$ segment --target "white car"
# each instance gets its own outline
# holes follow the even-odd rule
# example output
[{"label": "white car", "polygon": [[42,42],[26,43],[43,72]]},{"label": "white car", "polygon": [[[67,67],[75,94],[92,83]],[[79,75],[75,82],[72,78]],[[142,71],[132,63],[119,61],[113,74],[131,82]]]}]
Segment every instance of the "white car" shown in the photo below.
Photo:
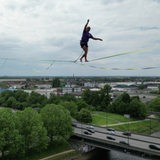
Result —
[{"label": "white car", "polygon": [[115,135],[115,131],[108,131],[107,129],[106,134]]},{"label": "white car", "polygon": [[94,131],[94,127],[92,126],[86,126],[87,129],[93,129]]},{"label": "white car", "polygon": [[86,126],[87,131],[92,132],[90,133],[95,133],[94,127],[92,126]]}]

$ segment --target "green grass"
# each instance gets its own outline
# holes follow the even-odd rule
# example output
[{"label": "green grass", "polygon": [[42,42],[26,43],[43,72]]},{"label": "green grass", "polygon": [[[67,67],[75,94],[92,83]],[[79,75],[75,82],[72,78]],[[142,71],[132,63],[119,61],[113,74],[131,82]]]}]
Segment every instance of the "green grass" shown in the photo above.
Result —
[{"label": "green grass", "polygon": [[147,121],[143,121],[131,124],[125,124],[116,126],[112,126],[112,128],[115,128],[117,130],[126,131],[128,130],[132,132],[141,134],[148,135],[152,134],[152,133],[160,131],[160,124],[159,126],[160,122],[157,120],[145,120]]},{"label": "green grass", "polygon": [[[131,119],[127,118],[121,115],[109,113],[101,112],[94,111],[93,113],[92,111],[92,124],[100,126],[103,126],[110,125],[111,129],[112,128],[115,128],[117,130],[124,131],[128,131],[128,130],[134,133],[149,135],[155,132],[156,132],[160,131],[160,121],[156,120],[141,120],[143,121],[137,120],[138,121]],[[120,125],[112,126],[111,126],[112,124],[118,124]],[[126,122],[128,122],[133,122],[130,124]],[[121,123],[127,123],[125,124],[120,124]]]},{"label": "green grass", "polygon": [[96,111],[92,112],[92,124],[103,126],[113,124],[124,122],[132,121],[132,120],[125,117],[121,115],[111,113],[99,112]]}]

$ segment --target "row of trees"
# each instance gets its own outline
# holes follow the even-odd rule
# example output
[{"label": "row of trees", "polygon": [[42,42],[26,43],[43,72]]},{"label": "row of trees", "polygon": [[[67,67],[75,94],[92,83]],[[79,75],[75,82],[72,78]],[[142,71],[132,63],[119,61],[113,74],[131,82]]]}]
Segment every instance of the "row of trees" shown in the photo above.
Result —
[{"label": "row of trees", "polygon": [[143,119],[146,117],[146,112],[147,112],[145,104],[140,101],[139,97],[135,96],[136,97],[130,97],[129,94],[124,92],[124,93],[119,96],[112,104],[108,106],[108,112],[116,113],[121,114],[129,114],[132,118],[136,118]]},{"label": "row of trees", "polygon": [[[80,121],[87,122],[91,122],[92,120],[90,110],[94,108],[93,107],[89,105],[84,101],[81,99],[76,99],[73,95],[67,94],[66,94],[62,96],[57,96],[53,94],[50,95],[50,98],[47,98],[46,96],[39,94],[35,92],[27,93],[21,90],[17,90],[15,91],[5,91],[0,94],[0,106],[3,107],[21,110],[23,110],[26,108],[30,107],[35,109],[39,111],[42,108],[46,105],[49,104],[59,104],[65,107],[70,113],[72,117]],[[83,116],[88,118],[82,118]]]},{"label": "row of trees", "polygon": [[46,104],[50,104],[52,103],[57,104],[61,101],[76,101],[76,98],[72,95],[66,94],[62,96],[59,96],[51,95],[50,98],[48,98],[44,95],[42,95],[33,91],[34,92],[28,93],[22,90],[8,91],[10,90],[6,91],[5,91],[0,94],[0,106],[4,107],[8,107],[10,108],[22,110],[28,107],[35,108],[41,108],[45,106]]},{"label": "row of trees", "polygon": [[70,113],[63,106],[59,105],[49,104],[51,105],[46,105],[39,113],[33,109],[31,108],[26,108],[25,110],[21,111],[14,112],[9,109],[3,108],[5,109],[0,109],[0,146],[1,158],[6,157],[3,159],[16,159],[21,158],[27,155],[32,151],[39,151],[43,149],[47,148],[47,146],[63,138],[64,140],[68,140],[72,133],[72,129],[71,122],[72,124]]},{"label": "row of trees", "polygon": [[130,95],[129,94],[125,92],[119,96],[112,102],[112,100],[110,94],[111,88],[109,85],[105,85],[104,88],[99,91],[90,91],[89,89],[83,92],[83,93],[82,97],[84,101],[90,105],[95,106],[95,109],[99,111],[112,112],[112,113],[125,114],[131,114],[129,115],[133,118],[137,118],[141,119],[145,118],[147,109],[144,103],[141,102],[138,96],[134,97],[130,97]]},{"label": "row of trees", "polygon": [[[112,101],[110,93],[111,92],[111,88],[109,85],[105,85],[101,90],[97,91],[92,91],[88,89],[83,92],[82,94],[82,98],[80,99],[76,99],[73,95],[67,94],[60,96],[51,95],[50,98],[48,98],[35,92],[27,93],[21,90],[13,91],[6,91],[1,93],[0,96],[0,106],[5,107],[9,107],[15,109],[23,110],[28,107],[39,109],[43,108],[45,105],[50,104],[61,104],[65,106],[71,113],[72,117],[76,118],[78,120],[84,121],[82,117],[84,116],[85,117],[87,113],[89,118],[88,118],[87,122],[90,122],[92,119],[89,111],[93,110],[109,112],[121,114],[129,114],[134,118],[144,118],[146,114],[146,111],[150,110],[155,111],[160,111],[159,106],[159,101],[160,101],[158,97],[146,106],[146,105],[142,103],[139,97],[130,97],[129,93],[124,93],[119,96],[113,101]],[[83,109],[82,111],[80,110]]]}]

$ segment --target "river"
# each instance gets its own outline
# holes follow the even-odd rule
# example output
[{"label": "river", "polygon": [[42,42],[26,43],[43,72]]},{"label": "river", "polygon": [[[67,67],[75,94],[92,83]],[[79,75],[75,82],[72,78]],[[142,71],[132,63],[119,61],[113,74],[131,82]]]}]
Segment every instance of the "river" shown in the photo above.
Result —
[{"label": "river", "polygon": [[131,155],[130,153],[126,153],[114,151],[109,151],[102,149],[97,149],[93,151],[88,153],[83,154],[79,154],[75,156],[71,157],[66,156],[60,157],[45,158],[45,160],[159,160],[159,158],[143,157],[135,155]]},{"label": "river", "polygon": [[88,160],[153,160],[153,158],[151,159],[147,158],[139,157],[135,155],[131,155],[130,153],[125,153],[113,151],[99,150],[100,151],[96,151],[92,156],[87,159]]}]

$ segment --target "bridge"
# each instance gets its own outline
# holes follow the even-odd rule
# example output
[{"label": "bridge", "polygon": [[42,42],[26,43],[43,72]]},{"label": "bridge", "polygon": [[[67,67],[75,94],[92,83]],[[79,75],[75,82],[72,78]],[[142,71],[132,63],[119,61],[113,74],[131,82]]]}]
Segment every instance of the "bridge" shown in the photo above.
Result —
[{"label": "bridge", "polygon": [[151,157],[160,157],[160,138],[155,137],[147,136],[136,134],[131,133],[131,135],[125,135],[124,136],[125,132],[117,131],[116,130],[114,131],[110,128],[111,129],[104,127],[94,126],[94,130],[93,128],[90,128],[89,130],[88,125],[80,123],[74,123],[74,134],[72,138],[72,140],[76,141],[77,142],[82,142],[86,145],[91,146],[90,148],[95,147],[104,149],[108,150],[112,150],[124,152],[128,152],[132,154],[135,154],[140,156]]}]

